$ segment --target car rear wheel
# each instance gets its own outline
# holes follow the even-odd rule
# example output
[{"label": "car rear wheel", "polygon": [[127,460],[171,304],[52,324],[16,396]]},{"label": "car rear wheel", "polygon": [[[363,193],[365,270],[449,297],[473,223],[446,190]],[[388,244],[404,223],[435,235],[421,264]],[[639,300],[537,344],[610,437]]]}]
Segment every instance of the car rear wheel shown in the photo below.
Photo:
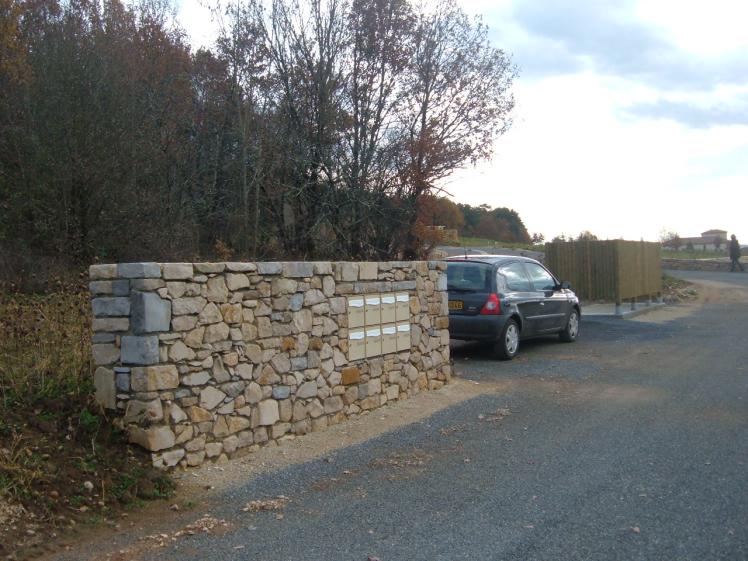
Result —
[{"label": "car rear wheel", "polygon": [[494,346],[495,355],[502,360],[510,360],[515,357],[519,349],[520,331],[518,324],[514,319],[509,319],[504,326],[500,336]]},{"label": "car rear wheel", "polygon": [[575,341],[578,335],[579,331],[579,314],[577,310],[572,310],[570,314],[565,327],[560,333],[560,339],[564,342],[571,342]]}]

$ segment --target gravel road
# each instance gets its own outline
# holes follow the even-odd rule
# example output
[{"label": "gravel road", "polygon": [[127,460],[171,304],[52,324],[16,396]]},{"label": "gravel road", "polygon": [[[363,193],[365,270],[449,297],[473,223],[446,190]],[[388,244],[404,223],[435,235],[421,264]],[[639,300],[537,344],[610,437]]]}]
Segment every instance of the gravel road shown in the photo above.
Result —
[{"label": "gravel road", "polygon": [[[153,540],[119,554],[107,555],[95,544],[61,557],[158,560],[191,559],[232,560],[399,560],[748,560],[748,275],[678,272],[674,274],[700,282],[701,302],[682,308],[669,308],[630,320],[583,319],[582,334],[574,345],[548,341],[524,343],[516,361],[496,363],[480,345],[456,345],[453,352],[457,373],[477,393],[424,418],[365,441],[228,485],[204,512],[225,522],[214,532],[163,540],[166,547],[153,547]],[[279,510],[243,512],[250,501],[281,497]]]}]

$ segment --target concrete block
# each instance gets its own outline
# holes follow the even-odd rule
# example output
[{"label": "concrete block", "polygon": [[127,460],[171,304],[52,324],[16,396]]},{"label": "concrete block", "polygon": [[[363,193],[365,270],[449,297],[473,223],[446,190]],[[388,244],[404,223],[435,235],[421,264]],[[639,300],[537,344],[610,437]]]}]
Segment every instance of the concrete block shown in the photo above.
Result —
[{"label": "concrete block", "polygon": [[263,262],[261,263],[257,263],[257,270],[260,275],[276,275],[281,273],[283,269],[283,264],[279,262]]}]

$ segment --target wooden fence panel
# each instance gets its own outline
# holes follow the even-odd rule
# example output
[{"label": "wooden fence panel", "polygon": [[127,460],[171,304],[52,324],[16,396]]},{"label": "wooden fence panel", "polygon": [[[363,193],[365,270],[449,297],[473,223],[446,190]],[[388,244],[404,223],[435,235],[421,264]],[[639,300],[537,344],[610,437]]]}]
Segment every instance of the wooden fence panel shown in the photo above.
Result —
[{"label": "wooden fence panel", "polygon": [[656,243],[615,240],[599,241],[558,242],[546,244],[545,264],[561,279],[569,281],[577,294],[585,300],[604,300],[618,302],[630,299],[658,295],[661,291],[661,267],[660,244]]}]

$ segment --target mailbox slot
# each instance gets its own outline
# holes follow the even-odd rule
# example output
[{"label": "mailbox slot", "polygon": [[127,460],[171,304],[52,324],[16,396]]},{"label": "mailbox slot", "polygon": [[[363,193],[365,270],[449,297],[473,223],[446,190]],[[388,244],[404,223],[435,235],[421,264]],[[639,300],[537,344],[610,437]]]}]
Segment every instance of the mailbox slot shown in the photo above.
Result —
[{"label": "mailbox slot", "polygon": [[366,331],[366,358],[382,355],[382,338],[380,326],[375,328],[368,328]]},{"label": "mailbox slot", "polygon": [[410,320],[409,295],[406,293],[398,293],[396,296],[396,321],[400,322]]},{"label": "mailbox slot", "polygon": [[410,350],[411,346],[411,334],[410,323],[403,323],[397,325],[397,350],[400,351]]},{"label": "mailbox slot", "polygon": [[397,338],[397,329],[395,323],[391,324],[385,325],[382,328],[382,354],[387,355],[385,354],[395,353],[398,351]]},{"label": "mailbox slot", "polygon": [[349,361],[361,360],[366,358],[366,347],[365,330],[349,331],[349,350],[348,348]]},{"label": "mailbox slot", "polygon": [[396,294],[383,294],[381,298],[381,324],[388,324],[397,322],[396,311]]},{"label": "mailbox slot", "polygon": [[365,323],[365,301],[363,296],[356,296],[352,297],[348,297],[348,327],[351,328],[364,327]]},{"label": "mailbox slot", "polygon": [[379,326],[381,323],[381,299],[380,295],[369,295],[365,297],[365,326]]}]

